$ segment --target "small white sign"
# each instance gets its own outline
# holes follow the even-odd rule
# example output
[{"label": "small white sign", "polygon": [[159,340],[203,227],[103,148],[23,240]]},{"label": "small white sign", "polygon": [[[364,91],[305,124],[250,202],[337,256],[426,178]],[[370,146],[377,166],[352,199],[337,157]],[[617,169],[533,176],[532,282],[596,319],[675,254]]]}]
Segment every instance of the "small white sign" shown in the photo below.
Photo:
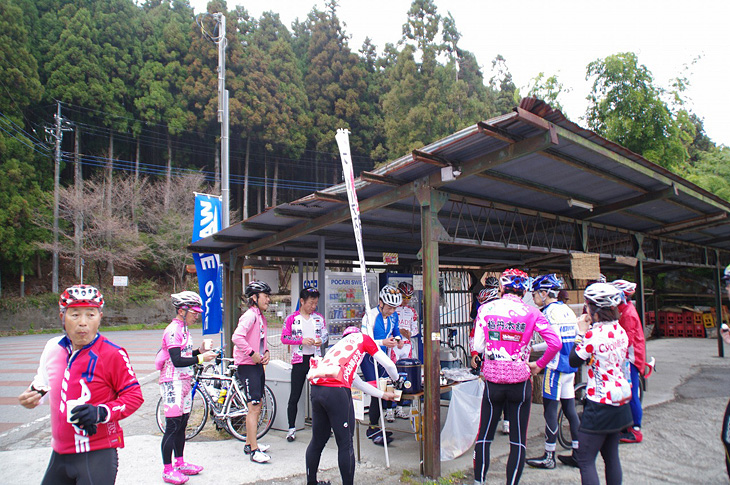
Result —
[{"label": "small white sign", "polygon": [[124,287],[128,286],[128,276],[113,276],[113,286],[120,286]]},{"label": "small white sign", "polygon": [[423,275],[413,275],[412,283],[415,290],[419,291],[423,291]]},{"label": "small white sign", "polygon": [[362,391],[353,388],[351,391],[351,395],[353,403],[353,407],[356,420],[364,420],[364,397]]}]

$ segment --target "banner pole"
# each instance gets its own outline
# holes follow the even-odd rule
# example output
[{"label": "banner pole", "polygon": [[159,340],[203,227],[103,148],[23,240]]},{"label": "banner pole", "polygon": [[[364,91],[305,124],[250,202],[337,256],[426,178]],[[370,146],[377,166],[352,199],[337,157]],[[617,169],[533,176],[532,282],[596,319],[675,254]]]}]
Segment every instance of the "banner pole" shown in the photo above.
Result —
[{"label": "banner pole", "polygon": [[[349,140],[349,131],[345,129],[338,129],[335,137],[339,148],[350,209],[354,235],[357,248],[365,305],[365,325],[369,335],[373,338],[373,324],[370,320],[370,314],[369,293],[367,284],[365,260],[362,241],[362,234],[359,205],[354,185],[354,172],[351,159]],[[384,415],[382,407],[382,399],[378,398],[378,405],[380,413],[380,421],[386,464],[386,468],[390,468],[388,447]],[[376,387],[379,387],[378,363],[373,358],[373,363],[375,371]]]}]

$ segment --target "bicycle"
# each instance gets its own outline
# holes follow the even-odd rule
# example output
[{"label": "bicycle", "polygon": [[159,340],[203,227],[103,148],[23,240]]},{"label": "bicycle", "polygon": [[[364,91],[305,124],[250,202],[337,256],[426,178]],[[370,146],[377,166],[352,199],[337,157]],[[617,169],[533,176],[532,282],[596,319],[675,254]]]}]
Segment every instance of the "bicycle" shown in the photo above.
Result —
[{"label": "bicycle", "polygon": [[447,342],[441,342],[441,347],[445,346],[451,352],[455,353],[456,357],[456,361],[460,363],[459,367],[470,369],[470,356],[469,354],[462,345],[455,342],[456,336],[458,333],[458,328],[447,328]]},{"label": "bicycle", "polygon": [[[558,415],[558,430],[557,439],[561,446],[567,450],[572,449],[572,439],[568,419],[565,417],[561,406]],[[575,383],[575,405],[579,420],[581,420],[587,397],[586,394],[586,382]],[[638,388],[639,390],[639,399],[643,404],[643,396],[647,389],[647,380],[656,369],[656,361],[654,357],[651,357],[649,362],[646,363],[646,368],[645,375],[639,375],[640,384]]]},{"label": "bicycle", "polygon": [[[248,407],[241,384],[235,372],[236,368],[232,363],[233,359],[218,357],[215,364],[211,362],[204,365],[198,364],[193,366],[194,373],[192,380],[192,406],[184,439],[189,440],[196,436],[204,427],[210,414],[218,429],[224,429],[235,438],[241,441],[246,441],[246,417],[248,413]],[[274,395],[269,386],[265,385],[261,410],[258,422],[257,439],[263,437],[270,429],[273,424],[276,414],[276,401]],[[157,403],[156,420],[160,431],[164,433],[166,422],[164,414],[163,396]],[[223,368],[219,372],[217,368],[219,364]],[[222,354],[222,349],[216,351]]]}]

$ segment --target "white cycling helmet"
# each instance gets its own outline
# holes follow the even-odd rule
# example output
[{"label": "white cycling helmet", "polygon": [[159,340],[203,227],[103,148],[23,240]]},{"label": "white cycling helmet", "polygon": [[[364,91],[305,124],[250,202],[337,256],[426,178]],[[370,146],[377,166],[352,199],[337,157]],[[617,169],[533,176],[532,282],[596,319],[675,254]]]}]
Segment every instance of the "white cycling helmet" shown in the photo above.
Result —
[{"label": "white cycling helmet", "polygon": [[617,307],[622,301],[622,291],[612,284],[606,283],[593,283],[587,287],[584,293],[585,299],[600,308]]},{"label": "white cycling helmet", "polygon": [[380,291],[379,296],[380,300],[385,304],[394,307],[399,307],[402,303],[402,295],[400,291],[394,286],[388,284],[384,286]]},{"label": "white cycling helmet", "polygon": [[171,294],[172,302],[173,306],[177,309],[184,309],[199,313],[203,313],[202,306],[202,299],[198,294],[192,291],[185,291],[175,294]]},{"label": "white cycling helmet", "polygon": [[637,284],[624,280],[620,279],[611,282],[611,284],[623,292],[626,297],[632,296],[635,292]]}]

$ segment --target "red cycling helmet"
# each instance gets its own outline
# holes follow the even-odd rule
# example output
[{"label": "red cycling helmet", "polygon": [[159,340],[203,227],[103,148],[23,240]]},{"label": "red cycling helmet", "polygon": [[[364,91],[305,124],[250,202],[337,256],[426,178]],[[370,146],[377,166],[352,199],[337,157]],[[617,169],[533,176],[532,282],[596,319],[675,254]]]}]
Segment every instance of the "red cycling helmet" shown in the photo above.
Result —
[{"label": "red cycling helmet", "polygon": [[398,284],[398,286],[399,291],[400,291],[406,299],[411,299],[414,293],[414,289],[413,285],[407,282],[404,281]]},{"label": "red cycling helmet", "polygon": [[529,277],[524,271],[515,268],[505,269],[500,278],[500,283],[505,288],[511,288],[522,292],[526,291],[528,287]]},{"label": "red cycling helmet", "polygon": [[101,309],[103,308],[104,302],[103,296],[98,289],[90,285],[81,284],[68,287],[60,296],[59,303],[59,307],[62,312],[71,307],[95,307]]}]

